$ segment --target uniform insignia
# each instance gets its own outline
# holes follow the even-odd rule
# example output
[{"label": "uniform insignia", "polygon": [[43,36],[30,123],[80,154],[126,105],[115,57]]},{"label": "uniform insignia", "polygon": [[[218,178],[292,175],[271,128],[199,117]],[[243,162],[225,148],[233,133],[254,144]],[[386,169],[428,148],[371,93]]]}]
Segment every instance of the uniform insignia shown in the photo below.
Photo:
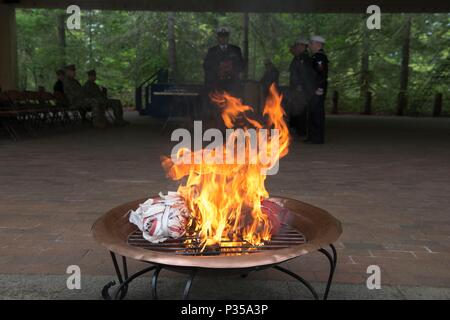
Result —
[{"label": "uniform insignia", "polygon": [[319,70],[321,70],[321,72],[324,68],[324,66],[322,62],[324,61],[319,61],[317,62]]}]

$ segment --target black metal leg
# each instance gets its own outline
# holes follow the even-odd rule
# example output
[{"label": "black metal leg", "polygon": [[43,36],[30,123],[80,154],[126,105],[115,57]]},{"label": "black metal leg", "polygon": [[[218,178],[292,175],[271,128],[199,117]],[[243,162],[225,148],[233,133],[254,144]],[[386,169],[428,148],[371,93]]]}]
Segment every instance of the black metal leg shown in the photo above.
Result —
[{"label": "black metal leg", "polygon": [[192,284],[194,278],[197,272],[197,269],[193,269],[193,270],[186,284],[183,295],[183,300],[187,300]]},{"label": "black metal leg", "polygon": [[109,293],[109,288],[116,284],[115,283],[114,281],[110,282],[106,285],[104,287],[102,291],[102,295],[105,300],[112,300],[123,299],[122,293],[131,281],[132,281],[136,278],[146,273],[155,269],[156,268],[155,266],[151,266],[143,269],[140,271],[134,274],[121,283],[117,289],[114,292],[112,296]]},{"label": "black metal leg", "polygon": [[119,267],[117,261],[115,254],[111,250],[110,252],[113,263],[118,279],[121,284],[123,281],[122,275]]},{"label": "black metal leg", "polygon": [[293,272],[280,266],[276,265],[272,267],[273,268],[287,274],[301,282],[311,293],[313,296],[315,300],[319,300],[319,297],[316,291],[312,286],[310,283],[300,276]]},{"label": "black metal leg", "polygon": [[163,267],[157,267],[153,274],[152,279],[151,286],[152,284],[152,291],[153,299],[156,300],[158,299],[157,294],[157,282],[159,274],[162,268]]},{"label": "black metal leg", "polygon": [[[111,250],[110,253],[116,273],[120,286],[120,299],[122,299],[126,296],[128,289],[127,281],[128,279],[128,273],[126,257],[122,256],[122,265],[123,275],[118,264],[118,262],[115,253],[114,254]],[[115,285],[117,283],[114,281],[112,281],[105,285],[102,291],[102,297],[107,300],[111,300],[111,296],[109,294],[109,288]]]},{"label": "black metal leg", "polygon": [[[128,278],[128,273],[126,257],[122,256],[122,261],[124,280],[125,282]],[[120,299],[122,299],[126,296],[128,289],[128,285],[125,285],[122,290]]]},{"label": "black metal leg", "polygon": [[[116,273],[119,283],[121,285],[124,281],[123,277],[118,264],[116,256],[114,252],[110,251],[110,253]],[[102,290],[102,297],[106,300],[111,300],[111,296],[109,294],[109,288],[115,285],[116,283],[115,281],[111,281],[104,286]],[[122,260],[124,268],[125,280],[128,278],[126,264],[126,258],[122,256]],[[121,297],[122,300],[124,298],[126,294],[127,288],[122,292]]]},{"label": "black metal leg", "polygon": [[126,257],[122,257],[122,261],[124,273],[124,278],[127,279],[128,277],[128,273],[127,266]]},{"label": "black metal leg", "polygon": [[[103,286],[102,295],[105,300],[122,299],[126,296],[128,289],[128,284],[136,278],[150,271],[155,270],[153,274],[151,283],[153,298],[158,300],[157,291],[157,284],[159,275],[162,268],[161,266],[153,266],[145,268],[129,277],[126,258],[122,256],[122,267],[123,273],[121,272],[115,253],[110,252],[119,283],[119,285],[111,296],[109,293],[109,289],[117,283],[112,281]],[[335,247],[330,243],[331,253],[323,248],[317,250],[326,256],[330,264],[330,271],[325,291],[323,296],[323,300],[327,300],[332,282],[337,263],[337,253]],[[273,268],[286,274],[294,278],[303,284],[310,292],[316,301],[320,298],[313,286],[306,280],[297,274],[276,264]],[[183,296],[184,300],[188,299],[191,287],[198,270],[198,268],[192,268],[192,271],[188,279],[184,289]],[[248,274],[242,274],[241,277],[244,277]]]},{"label": "black metal leg", "polygon": [[330,246],[332,251],[332,255],[326,250],[322,248],[318,251],[320,252],[326,256],[329,261],[330,265],[330,271],[327,283],[325,292],[323,298],[323,300],[327,300],[329,292],[333,278],[337,262],[337,253],[335,248],[332,243]]},{"label": "black metal leg", "polygon": [[[155,269],[156,268],[155,266],[151,266],[143,269],[140,271],[134,274],[121,284],[116,290],[113,295],[113,299],[116,300],[119,298],[119,292],[120,294],[123,290],[125,286],[129,286],[127,285],[136,278],[146,273]],[[120,299],[122,299],[122,296],[120,296]]]}]

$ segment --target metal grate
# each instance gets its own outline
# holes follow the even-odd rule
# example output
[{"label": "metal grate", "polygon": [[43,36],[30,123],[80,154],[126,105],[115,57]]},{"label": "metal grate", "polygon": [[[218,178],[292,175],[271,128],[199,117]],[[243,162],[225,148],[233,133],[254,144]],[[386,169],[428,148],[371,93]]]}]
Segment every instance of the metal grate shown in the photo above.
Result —
[{"label": "metal grate", "polygon": [[151,243],[142,237],[142,233],[139,229],[130,234],[127,241],[129,245],[155,251],[179,255],[197,256],[218,255],[233,255],[248,254],[260,252],[287,248],[294,245],[298,245],[306,243],[306,239],[304,235],[295,229],[288,225],[283,224],[277,235],[274,235],[271,240],[266,242],[261,246],[255,246],[246,242],[226,241],[222,241],[220,246],[206,248],[202,252],[200,244],[196,238],[190,237],[185,237],[178,239],[171,239],[161,243]]}]

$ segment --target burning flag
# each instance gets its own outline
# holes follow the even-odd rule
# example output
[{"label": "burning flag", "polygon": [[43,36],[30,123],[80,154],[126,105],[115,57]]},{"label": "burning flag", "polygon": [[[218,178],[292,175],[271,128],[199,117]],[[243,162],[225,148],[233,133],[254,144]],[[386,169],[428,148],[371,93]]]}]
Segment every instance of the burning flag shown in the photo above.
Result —
[{"label": "burning flag", "polygon": [[185,234],[189,216],[189,213],[184,201],[176,192],[171,192],[169,191],[167,195],[159,194],[159,199],[149,199],[143,203],[135,210],[130,210],[129,215],[129,221],[137,226],[142,233],[143,238],[153,243],[163,242],[169,238],[179,238]]},{"label": "burning flag", "polygon": [[[284,119],[285,113],[281,105],[282,98],[272,84],[262,115],[265,120],[259,120],[252,107],[245,105],[238,99],[228,94],[214,94],[211,98],[221,109],[222,118],[227,129],[226,140],[221,148],[194,150],[179,149],[174,158],[162,157],[162,164],[169,177],[174,180],[187,179],[179,187],[177,192],[184,200],[190,212],[187,232],[201,241],[204,247],[220,244],[222,240],[235,241],[244,241],[254,245],[260,245],[269,240],[279,227],[278,210],[263,209],[262,202],[270,196],[265,187],[265,181],[268,171],[278,164],[278,160],[287,154],[290,138],[287,124]],[[244,161],[226,161],[237,158]]]}]

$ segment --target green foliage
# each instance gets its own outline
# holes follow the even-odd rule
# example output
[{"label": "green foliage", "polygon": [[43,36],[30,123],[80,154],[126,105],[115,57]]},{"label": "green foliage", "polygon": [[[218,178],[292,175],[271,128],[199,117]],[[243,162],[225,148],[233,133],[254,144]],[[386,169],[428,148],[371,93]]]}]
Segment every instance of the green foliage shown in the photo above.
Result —
[{"label": "green foliage", "polygon": [[[58,16],[64,14],[62,10],[19,9],[17,14],[18,49],[19,57],[19,83],[22,88],[34,89],[41,84],[50,90],[54,81],[54,70],[67,63],[75,63],[78,68],[78,77],[83,81],[86,77],[85,72],[93,67],[97,70],[99,82],[109,88],[110,94],[122,98],[129,104],[133,104],[134,88],[160,68],[168,65],[167,13],[155,12],[99,11],[82,11],[80,31],[66,31],[66,47],[64,51],[58,41]],[[271,58],[280,70],[281,83],[287,83],[290,59],[289,46],[297,37],[321,33],[327,40],[326,48],[330,61],[330,93],[336,89],[340,94],[340,111],[345,112],[359,112],[362,104],[360,97],[360,73],[363,36],[367,36],[369,45],[369,85],[373,95],[373,108],[376,113],[394,113],[399,86],[402,40],[405,14],[382,14],[382,29],[363,32],[366,16],[353,14],[250,14],[249,37],[249,78],[257,80],[262,76],[264,58]],[[443,92],[445,112],[450,113],[447,102],[449,98],[450,14],[415,14],[412,21],[409,90],[409,114],[430,114],[435,92]],[[231,42],[243,46],[243,15],[236,13],[185,13],[175,14],[175,23],[178,81],[190,83],[201,83],[203,79],[202,60],[208,47],[215,43],[214,30],[220,25],[230,26],[232,33]]]}]

